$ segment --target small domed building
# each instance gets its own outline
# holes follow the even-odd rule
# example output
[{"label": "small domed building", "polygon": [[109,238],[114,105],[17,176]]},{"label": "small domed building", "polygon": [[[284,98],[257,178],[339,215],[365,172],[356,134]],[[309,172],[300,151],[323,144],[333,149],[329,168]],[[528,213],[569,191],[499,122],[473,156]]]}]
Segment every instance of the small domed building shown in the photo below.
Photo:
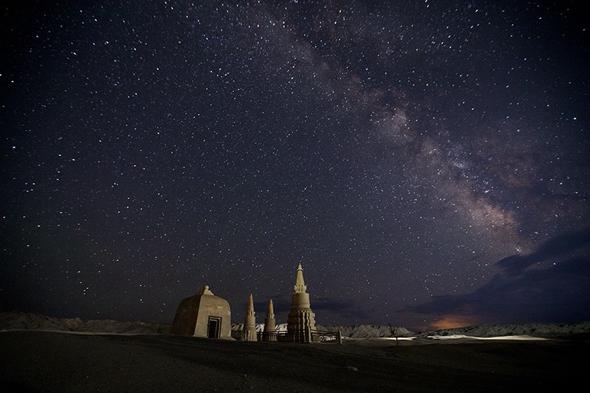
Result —
[{"label": "small domed building", "polygon": [[177,335],[201,337],[206,338],[231,339],[231,312],[229,303],[224,299],[213,294],[208,285],[205,285],[200,293],[182,300],[178,307],[170,333]]}]

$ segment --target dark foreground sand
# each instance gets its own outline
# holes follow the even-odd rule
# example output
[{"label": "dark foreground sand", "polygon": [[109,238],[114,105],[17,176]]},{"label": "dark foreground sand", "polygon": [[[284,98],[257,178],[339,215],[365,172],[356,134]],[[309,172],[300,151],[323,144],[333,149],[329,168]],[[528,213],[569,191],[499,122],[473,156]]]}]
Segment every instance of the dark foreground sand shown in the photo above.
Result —
[{"label": "dark foreground sand", "polygon": [[[391,341],[372,341],[348,342],[344,344],[300,345],[281,343],[270,344],[214,341],[182,337],[164,336],[84,335],[49,332],[16,331],[0,333],[0,388],[2,392],[248,392],[428,392],[585,391],[589,344],[585,341],[441,343],[424,344],[414,343],[397,346]],[[574,383],[582,383],[581,388],[574,389]]]}]

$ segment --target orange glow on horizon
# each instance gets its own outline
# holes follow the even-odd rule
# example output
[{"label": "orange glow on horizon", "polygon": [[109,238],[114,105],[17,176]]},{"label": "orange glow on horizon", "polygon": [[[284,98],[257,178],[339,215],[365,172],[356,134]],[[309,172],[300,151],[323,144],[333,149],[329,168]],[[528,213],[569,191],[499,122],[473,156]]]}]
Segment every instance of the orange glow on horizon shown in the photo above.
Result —
[{"label": "orange glow on horizon", "polygon": [[431,327],[436,330],[445,329],[451,329],[456,328],[473,325],[473,324],[477,323],[477,318],[473,316],[455,315],[450,314],[443,316],[439,319],[431,323]]}]

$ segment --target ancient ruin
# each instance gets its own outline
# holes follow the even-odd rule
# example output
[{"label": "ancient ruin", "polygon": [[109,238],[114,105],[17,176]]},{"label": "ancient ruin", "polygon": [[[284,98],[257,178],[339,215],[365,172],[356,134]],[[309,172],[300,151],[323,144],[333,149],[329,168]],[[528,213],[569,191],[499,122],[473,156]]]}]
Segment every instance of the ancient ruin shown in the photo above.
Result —
[{"label": "ancient ruin", "polygon": [[245,320],[243,333],[242,338],[243,341],[257,341],[257,337],[255,316],[253,299],[253,295],[251,293],[249,296]]},{"label": "ancient ruin", "polygon": [[303,274],[303,269],[300,263],[297,269],[296,280],[292,297],[292,302],[291,309],[288,315],[288,319],[287,332],[289,341],[295,342],[308,343],[317,341],[317,331],[315,323],[315,315],[311,309],[310,304],[310,296],[307,292],[307,288],[304,281]]},{"label": "ancient ruin", "polygon": [[[284,331],[278,332],[274,311],[273,300],[269,299],[267,306],[267,313],[262,331],[258,337],[254,307],[253,294],[249,295],[243,328],[240,328],[241,334],[237,333],[236,338],[250,342],[263,341],[267,342],[286,341],[304,343],[319,342],[319,336],[315,322],[315,315],[310,306],[310,296],[304,281],[302,267],[300,263],[297,268],[295,285],[292,295],[292,303],[288,318],[286,335]],[[178,307],[171,330],[171,334],[209,338],[231,338],[231,320],[230,305],[226,300],[214,295],[206,284],[199,294],[190,297],[183,300]],[[324,336],[331,332],[323,332]]]},{"label": "ancient ruin", "polygon": [[275,319],[274,310],[272,299],[269,299],[267,310],[267,315],[265,321],[264,329],[262,338],[264,342],[265,341],[270,342],[277,341],[276,323]]},{"label": "ancient ruin", "polygon": [[171,330],[172,334],[187,336],[222,339],[231,339],[231,312],[229,303],[224,299],[213,294],[208,285],[205,285],[200,293],[182,300],[177,310]]}]

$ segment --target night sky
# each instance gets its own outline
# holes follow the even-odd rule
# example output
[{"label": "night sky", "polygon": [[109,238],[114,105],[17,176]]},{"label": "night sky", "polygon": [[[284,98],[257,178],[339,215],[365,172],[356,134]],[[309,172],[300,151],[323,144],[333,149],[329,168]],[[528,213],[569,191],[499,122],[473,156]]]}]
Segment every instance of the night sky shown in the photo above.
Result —
[{"label": "night sky", "polygon": [[143,2],[38,2],[2,5],[0,83],[1,222],[0,299],[2,309],[43,313],[55,316],[171,322],[178,302],[206,285],[231,303],[234,322],[242,322],[248,293],[253,292],[259,321],[264,319],[263,303],[273,296],[279,322],[285,322],[297,264],[301,261],[318,324],[391,323],[412,327],[522,321],[558,322],[590,319],[590,142],[589,15],[580,2],[428,1],[365,2]]}]

